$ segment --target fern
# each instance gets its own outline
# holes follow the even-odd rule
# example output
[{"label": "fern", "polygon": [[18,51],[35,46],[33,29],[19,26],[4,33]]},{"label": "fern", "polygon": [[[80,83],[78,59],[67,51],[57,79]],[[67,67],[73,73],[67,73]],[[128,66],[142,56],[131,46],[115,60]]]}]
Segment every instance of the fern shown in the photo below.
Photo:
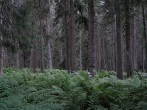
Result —
[{"label": "fern", "polygon": [[0,110],[109,110],[146,110],[147,96],[147,85],[146,80],[142,81],[136,76],[123,80],[117,80],[117,79],[114,73],[105,71],[98,72],[95,78],[89,78],[89,77],[86,71],[80,71],[76,72],[76,75],[72,75],[67,73],[67,71],[61,70],[46,70],[44,74],[40,73],[39,70],[36,74],[32,74],[28,69],[19,70],[15,68],[6,68],[3,77],[0,77]]}]

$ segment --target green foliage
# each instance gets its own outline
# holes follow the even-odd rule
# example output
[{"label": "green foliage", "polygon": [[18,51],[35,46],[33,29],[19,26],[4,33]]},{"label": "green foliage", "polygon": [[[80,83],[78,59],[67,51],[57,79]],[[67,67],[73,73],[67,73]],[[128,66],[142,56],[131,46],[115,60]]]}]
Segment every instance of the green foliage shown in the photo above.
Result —
[{"label": "green foliage", "polygon": [[95,78],[89,78],[87,72],[81,71],[77,72],[77,75],[71,75],[66,72],[68,71],[60,70],[46,70],[45,73],[32,73],[27,69],[19,70],[15,68],[7,68],[3,70],[5,74],[0,78],[0,110],[146,110],[147,106],[147,85],[145,81],[143,82],[136,77],[131,78],[133,79],[117,80],[116,77],[108,72],[104,71],[99,72]]}]

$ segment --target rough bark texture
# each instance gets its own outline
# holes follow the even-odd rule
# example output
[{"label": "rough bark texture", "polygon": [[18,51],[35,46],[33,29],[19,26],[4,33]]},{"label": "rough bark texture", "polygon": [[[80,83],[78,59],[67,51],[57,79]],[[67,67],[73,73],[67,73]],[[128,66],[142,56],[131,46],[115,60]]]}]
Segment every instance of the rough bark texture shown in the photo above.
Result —
[{"label": "rough bark texture", "polygon": [[122,46],[121,41],[122,43],[121,38],[122,40],[121,35],[121,23],[120,18],[121,20],[120,9],[120,2],[121,1],[117,0],[115,5],[116,17],[116,33],[117,47],[117,67],[116,65],[117,69],[117,78],[119,79],[123,79],[122,64]]},{"label": "rough bark texture", "polygon": [[117,59],[116,57],[117,55],[116,49],[117,51],[116,46],[117,48],[116,43],[117,43],[116,40],[116,15],[115,17],[115,21],[112,27],[114,28],[112,28],[113,30],[112,35],[113,33],[113,39],[112,37],[113,41],[113,56],[112,54],[113,58],[113,70],[117,71],[116,65]]},{"label": "rough bark texture", "polygon": [[[1,33],[0,34],[1,34],[0,37],[0,77],[3,73],[3,44],[2,46],[3,37]],[[1,12],[0,17],[0,24],[2,27],[3,23],[2,17],[3,17],[2,13]],[[0,10],[2,7],[2,3],[0,6]]]},{"label": "rough bark texture", "polygon": [[0,41],[1,39],[0,46],[0,77],[3,73],[3,53],[2,40],[2,35],[1,37]]},{"label": "rough bark texture", "polygon": [[95,52],[94,48],[95,50],[94,45],[94,0],[88,0],[88,47],[89,45],[88,50],[88,54],[89,62],[88,60],[89,65],[88,63],[88,69],[92,76],[95,76],[95,71],[94,73],[95,65],[95,60],[94,55],[95,57],[95,53],[94,50]]},{"label": "rough bark texture", "polygon": [[83,67],[82,66],[82,31],[80,31],[79,44],[80,46],[79,47],[80,53],[79,51],[80,56],[79,54],[80,58],[79,56],[80,62],[80,69],[81,71]]},{"label": "rough bark texture", "polygon": [[65,7],[64,8],[64,15],[63,19],[64,23],[63,26],[64,24],[64,29],[65,43],[65,69],[69,71],[70,71],[70,60],[69,55],[70,57],[69,52],[69,32],[68,34],[69,30],[68,32],[69,28],[68,29],[69,24],[68,26],[69,20],[68,22],[69,18],[68,20],[69,15],[68,10],[68,0],[63,0],[63,3]]},{"label": "rough bark texture", "polygon": [[70,35],[70,63],[71,71],[75,71],[76,69],[76,48],[75,33],[75,26],[74,11],[74,1],[72,0],[70,0],[69,4],[70,2],[70,15],[69,19],[70,23],[69,21],[70,25],[69,23],[70,27],[69,31]]},{"label": "rough bark texture", "polygon": [[36,72],[36,53],[34,48],[33,46],[31,50],[30,61],[30,69],[32,72]]},{"label": "rough bark texture", "polygon": [[147,38],[146,31],[146,27],[145,14],[144,5],[142,3],[142,17],[143,21],[142,19],[143,23],[143,35],[145,42],[145,52],[146,50],[145,56],[145,60],[146,58],[145,63],[146,65],[145,70],[147,73]]},{"label": "rough bark texture", "polygon": [[43,7],[41,2],[43,1],[39,0],[40,14],[39,12],[40,15],[39,15],[40,29],[40,35],[41,39],[40,37],[41,42],[41,46],[40,57],[40,68],[41,72],[44,72],[44,48],[43,50],[44,42],[43,34],[42,30],[43,32],[42,27],[42,21],[41,16],[42,7]]},{"label": "rough bark texture", "polygon": [[133,75],[132,63],[131,54],[131,41],[130,26],[130,15],[129,4],[128,0],[125,0],[125,25],[126,39],[126,60],[127,74],[128,78],[129,77]]},{"label": "rough bark texture", "polygon": [[51,41],[51,37],[50,39],[51,34],[52,30],[51,32],[52,28],[51,30],[52,27],[49,27],[53,25],[50,23],[51,19],[49,18],[51,18],[50,9],[50,0],[48,0],[48,7],[49,5],[48,9],[49,8],[47,16],[47,22],[46,20],[47,24],[47,28],[48,42],[48,65],[49,69],[52,69],[53,68],[52,61],[52,54]]},{"label": "rough bark texture", "polygon": [[52,69],[53,68],[52,61],[52,55],[51,42],[49,38],[48,41],[48,63],[49,61],[48,65],[49,69]]},{"label": "rough bark texture", "polygon": [[16,63],[17,68],[20,69],[24,67],[23,56],[23,52],[19,47],[18,50],[16,57],[17,57],[16,60],[17,60]]}]

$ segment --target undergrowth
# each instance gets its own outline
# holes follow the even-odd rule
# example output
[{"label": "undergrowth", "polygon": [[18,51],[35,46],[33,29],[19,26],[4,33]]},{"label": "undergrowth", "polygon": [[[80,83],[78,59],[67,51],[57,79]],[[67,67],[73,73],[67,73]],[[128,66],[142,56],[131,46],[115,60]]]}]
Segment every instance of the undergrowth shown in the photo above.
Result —
[{"label": "undergrowth", "polygon": [[0,78],[0,110],[147,110],[147,87],[146,80],[141,80],[136,76],[123,80],[117,80],[114,72],[108,72],[102,71],[97,74],[95,78],[89,78],[87,72],[83,71],[79,72],[75,75],[69,75],[66,71],[62,70],[46,70],[45,73],[31,73],[28,69],[18,70],[15,68],[6,68],[4,71],[5,74]]}]

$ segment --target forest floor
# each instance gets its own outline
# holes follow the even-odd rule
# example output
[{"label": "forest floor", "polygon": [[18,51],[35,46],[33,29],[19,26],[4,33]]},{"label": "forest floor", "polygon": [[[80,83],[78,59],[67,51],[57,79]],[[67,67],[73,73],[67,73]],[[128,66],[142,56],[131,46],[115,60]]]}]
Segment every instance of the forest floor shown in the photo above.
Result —
[{"label": "forest floor", "polygon": [[77,72],[77,75],[71,76],[66,71],[62,70],[47,70],[43,73],[35,72],[37,73],[32,73],[27,69],[19,70],[15,68],[6,68],[4,71],[4,75],[0,79],[0,110],[147,110],[147,79],[140,79],[137,74],[131,78],[127,78],[123,80],[118,80],[116,77],[116,73],[114,72],[101,71],[93,78],[89,78],[89,77],[86,71],[81,71]]}]

